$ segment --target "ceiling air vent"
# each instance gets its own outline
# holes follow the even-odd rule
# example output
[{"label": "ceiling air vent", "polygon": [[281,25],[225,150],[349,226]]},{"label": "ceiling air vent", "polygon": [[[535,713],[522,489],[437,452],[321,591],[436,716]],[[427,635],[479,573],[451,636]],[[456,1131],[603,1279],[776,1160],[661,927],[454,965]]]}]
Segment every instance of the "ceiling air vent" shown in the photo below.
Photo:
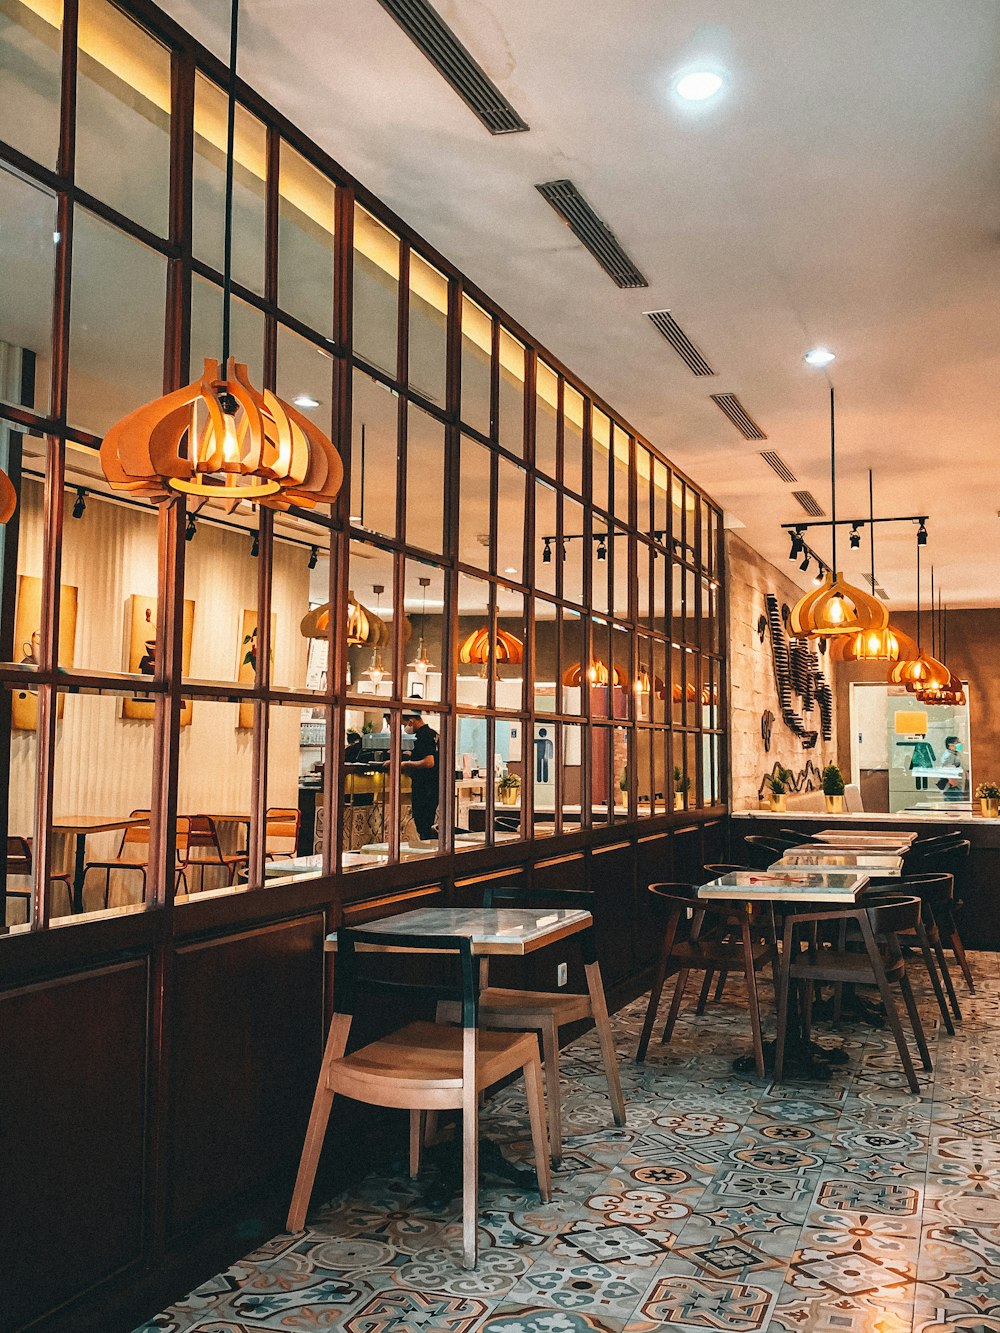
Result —
[{"label": "ceiling air vent", "polygon": [[870,573],[863,574],[864,581],[868,582],[874,593],[884,601],[889,601],[890,597],[886,590],[877,581],[873,579]]},{"label": "ceiling air vent", "polygon": [[781,457],[775,451],[762,451],[760,456],[784,482],[793,482],[798,480]]},{"label": "ceiling air vent", "polygon": [[711,394],[712,400],[737,428],[747,440],[765,440],[767,436],[747,412],[735,394]]},{"label": "ceiling air vent", "polygon": [[712,376],[716,373],[703,355],[672,316],[668,310],[646,311],[645,314],[696,376]]},{"label": "ceiling air vent", "polygon": [[822,507],[810,491],[794,491],[794,496],[806,513],[813,517],[818,517],[823,516],[825,512]]},{"label": "ceiling air vent", "polygon": [[502,134],[526,131],[530,128],[518,114],[427,0],[379,0],[385,10],[389,13],[492,134]]},{"label": "ceiling air vent", "polygon": [[620,288],[648,287],[648,282],[622,248],[611,230],[594,211],[570,180],[560,180],[537,185],[537,189],[564,221],[577,238],[593,256]]}]

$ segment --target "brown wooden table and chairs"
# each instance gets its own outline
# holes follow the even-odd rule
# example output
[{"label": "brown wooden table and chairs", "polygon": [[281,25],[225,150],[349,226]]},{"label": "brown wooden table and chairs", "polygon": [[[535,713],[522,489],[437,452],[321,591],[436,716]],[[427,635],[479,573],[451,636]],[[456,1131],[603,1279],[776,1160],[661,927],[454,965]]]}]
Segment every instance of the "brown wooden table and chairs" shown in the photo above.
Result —
[{"label": "brown wooden table and chairs", "polygon": [[140,812],[122,816],[92,815],[65,815],[53,817],[51,827],[53,832],[73,837],[75,841],[72,884],[72,911],[77,914],[84,911],[83,892],[87,869],[86,844],[88,836],[104,832],[124,830],[135,824],[142,823],[143,814],[148,822],[148,812]]},{"label": "brown wooden table and chairs", "polygon": [[[26,919],[30,919],[33,890],[31,882],[33,875],[33,846],[31,837],[23,835],[6,835],[6,870],[7,882],[5,891],[7,900],[22,900],[26,905]],[[49,877],[50,883],[63,884],[69,908],[72,913],[74,900],[72,883],[68,872],[52,872]],[[26,885],[12,885],[8,882],[12,877],[16,879],[25,878],[29,881]]]},{"label": "brown wooden table and chairs", "polygon": [[[523,957],[576,934],[583,938],[588,995],[572,1002],[574,1016],[593,1016],[604,1056],[616,1119],[624,1113],[616,1067],[611,1075],[614,1053],[599,965],[592,951],[592,914],[583,907],[496,906],[479,908],[421,908],[329,936],[327,947],[335,951],[333,1018],[320,1071],[287,1222],[290,1232],[303,1228],[333,1099],[339,1094],[372,1104],[410,1110],[410,1174],[418,1173],[428,1114],[449,1108],[462,1112],[463,1158],[463,1263],[471,1269],[477,1262],[479,1097],[489,1088],[519,1071],[524,1074],[539,1190],[544,1201],[550,1197],[549,1144],[537,1033],[552,1022],[558,1027],[568,1010],[561,995],[526,991],[527,1001],[488,986],[488,959],[496,956]],[[365,991],[434,1000],[461,1023],[417,1021],[348,1054],[348,1040],[357,997]],[[379,974],[367,977],[358,955],[372,953],[451,955],[461,978],[442,988]],[[558,1096],[557,1072],[551,1066],[547,1078],[550,1108]]]}]

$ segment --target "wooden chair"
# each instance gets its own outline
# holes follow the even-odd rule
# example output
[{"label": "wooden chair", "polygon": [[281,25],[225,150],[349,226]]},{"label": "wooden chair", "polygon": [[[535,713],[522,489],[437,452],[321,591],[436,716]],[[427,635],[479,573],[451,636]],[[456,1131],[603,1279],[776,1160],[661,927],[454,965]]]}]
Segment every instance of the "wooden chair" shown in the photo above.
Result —
[{"label": "wooden chair", "polygon": [[949,840],[943,840],[929,852],[924,851],[918,860],[907,864],[908,873],[912,864],[913,878],[918,874],[947,875],[952,879],[953,892],[936,900],[937,904],[933,909],[937,925],[942,938],[951,948],[961,970],[969,992],[975,994],[975,984],[954,914],[961,902],[956,900],[956,895],[965,879],[971,847],[969,840],[960,837]]},{"label": "wooden chair", "polygon": [[301,822],[301,811],[296,808],[271,807],[265,811],[265,859],[294,858],[298,853],[298,844]]},{"label": "wooden chair", "polygon": [[[6,843],[6,873],[8,877],[26,877],[30,880],[33,874],[32,840],[29,836],[7,834]],[[33,890],[31,886],[11,886],[7,884],[6,889],[6,898],[25,901],[27,914],[30,918]],[[50,875],[49,883],[62,883],[66,890],[70,913],[73,907],[73,889],[71,877],[68,872],[57,872]]]},{"label": "wooden chair", "polygon": [[[729,863],[710,863],[703,867],[706,882],[711,879],[719,878],[727,874],[747,871],[751,868],[743,864]],[[707,969],[696,1009],[697,1016],[702,1015],[706,1007],[714,973]],[[722,999],[724,991],[727,975],[726,971],[721,971],[717,983],[713,1001],[717,1003]]]},{"label": "wooden chair", "polygon": [[[911,893],[920,899],[921,910],[913,929],[895,931],[900,944],[914,946],[919,950],[930,979],[946,1030],[950,1035],[955,1036],[955,1028],[942,985],[942,977],[932,951],[932,936],[936,938],[937,952],[943,965],[943,973],[947,978],[948,991],[958,1018],[962,1018],[941,945],[940,935],[935,924],[929,900],[930,895],[920,892],[921,886],[915,883],[903,887],[903,893]],[[863,902],[867,905],[900,898],[900,887],[885,884],[869,888],[863,895]],[[838,1021],[840,1014],[840,985],[835,990],[834,1023]]]},{"label": "wooden chair", "polygon": [[199,891],[204,891],[204,875],[207,868],[219,867],[225,870],[227,887],[234,885],[238,869],[247,863],[246,852],[227,853],[223,851],[214,819],[208,815],[193,815],[184,817],[187,826],[185,831],[177,830],[177,852],[179,872],[179,882],[183,884],[186,893],[191,891],[188,884],[187,870],[200,869]]},{"label": "wooden chair", "polygon": [[[812,989],[817,982],[846,982],[863,985],[877,984],[911,1091],[920,1091],[889,981],[898,982],[925,1070],[933,1068],[896,932],[913,930],[920,919],[920,900],[912,896],[899,896],[873,905],[787,913],[785,917],[778,992],[778,1030],[775,1063],[775,1080],[782,1078],[788,1019],[790,984],[793,979],[803,982],[802,1015],[804,1038],[809,1041]],[[865,949],[859,952],[844,947],[843,930],[852,924],[859,933]],[[818,926],[834,926],[838,936],[832,944],[819,939]]]},{"label": "wooden chair", "polygon": [[751,849],[756,861],[755,869],[765,869],[783,856],[793,844],[777,837],[758,835],[746,835],[744,839],[745,844]]},{"label": "wooden chair", "polygon": [[138,874],[141,880],[140,903],[144,899],[149,858],[150,814],[149,809],[133,809],[129,815],[129,819],[140,819],[140,823],[126,827],[123,831],[115,858],[105,861],[90,861],[85,864],[84,881],[92,870],[104,875],[103,905],[106,910],[109,904],[111,873]]},{"label": "wooden chair", "polygon": [[[764,926],[765,941],[761,942],[762,920],[743,905],[700,900],[695,886],[680,884],[651,884],[648,889],[664,902],[668,910],[660,958],[651,991],[636,1057],[638,1063],[644,1060],[667,974],[677,971],[677,980],[661,1042],[669,1043],[679,1011],[689,974],[692,970],[742,973],[746,978],[756,1068],[759,1078],[765,1076],[756,975],[757,969],[767,961],[777,971],[775,943],[769,930]],[[690,933],[686,939],[678,939],[680,923],[691,917]]]},{"label": "wooden chair", "polygon": [[[596,1011],[590,994],[500,988],[489,985],[489,959],[483,958],[480,963],[479,1022],[481,1029],[538,1033],[541,1039],[550,1131],[550,1148],[553,1165],[560,1165],[562,1154],[562,1129],[560,1083],[559,1031],[569,1023],[592,1018],[597,1031],[615,1125],[625,1125],[626,1115],[615,1049],[606,1007]],[[503,906],[539,906],[577,908],[593,912],[593,894],[585,891],[545,891],[507,885],[486,887],[482,905],[487,908]],[[592,926],[578,935],[588,978],[599,968]],[[454,1020],[458,1015],[439,1005],[439,1019]],[[603,995],[602,985],[595,986],[595,994]]]},{"label": "wooden chair", "polygon": [[[927,872],[905,876],[898,888],[905,893],[913,893],[920,898],[923,906],[922,919],[925,926],[929,944],[934,953],[955,1019],[962,1021],[962,1015],[944,949],[940,922],[944,922],[946,930],[953,926],[954,886],[953,875],[946,873]],[[949,940],[955,953],[952,935]]]},{"label": "wooden chair", "polygon": [[[478,1029],[478,988],[470,939],[453,936],[412,936],[343,928],[338,933],[334,983],[334,1011],[287,1220],[288,1231],[302,1230],[334,1097],[339,1094],[369,1104],[410,1110],[410,1174],[417,1175],[426,1112],[460,1108],[463,1122],[463,1261],[466,1268],[475,1268],[477,1260],[478,1194],[478,1100],[480,1092],[520,1070],[524,1075],[539,1189],[544,1202],[550,1199],[551,1180],[547,1149],[544,1098],[537,1042],[533,1034],[487,1031]],[[360,990],[393,994],[408,993],[461,1004],[461,1027],[416,1021],[347,1055],[346,1051],[357,996]],[[457,958],[461,983],[450,985],[410,985],[358,973],[357,947],[376,946],[381,950],[430,950]]]}]

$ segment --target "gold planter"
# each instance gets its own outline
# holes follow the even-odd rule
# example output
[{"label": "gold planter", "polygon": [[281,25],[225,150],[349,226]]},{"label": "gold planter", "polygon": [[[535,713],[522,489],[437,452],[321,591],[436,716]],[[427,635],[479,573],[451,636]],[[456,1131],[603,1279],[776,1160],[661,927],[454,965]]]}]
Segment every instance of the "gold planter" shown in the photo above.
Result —
[{"label": "gold planter", "polygon": [[512,787],[498,789],[499,803],[509,806],[516,804],[519,796],[519,788]]},{"label": "gold planter", "polygon": [[775,794],[771,793],[769,797],[769,808],[771,812],[780,813],[785,813],[787,809],[787,797],[786,793]]},{"label": "gold planter", "polygon": [[681,810],[685,809],[685,794],[680,791],[676,791],[674,795],[674,810]]},{"label": "gold planter", "polygon": [[1000,817],[1000,800],[985,798],[980,798],[981,813],[983,817],[995,819]]},{"label": "gold planter", "polygon": [[834,795],[824,794],[825,808],[827,813],[832,814],[840,814],[844,813],[844,794]]}]

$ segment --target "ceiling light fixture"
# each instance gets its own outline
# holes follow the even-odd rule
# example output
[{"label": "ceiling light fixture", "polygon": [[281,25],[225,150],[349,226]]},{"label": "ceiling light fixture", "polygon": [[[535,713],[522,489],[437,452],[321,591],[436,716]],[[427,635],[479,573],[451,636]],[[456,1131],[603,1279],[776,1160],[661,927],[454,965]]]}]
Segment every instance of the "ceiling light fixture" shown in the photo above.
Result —
[{"label": "ceiling light fixture", "polygon": [[816,347],[805,353],[804,358],[807,364],[815,368],[824,368],[833,362],[836,358],[835,353],[824,347]]},{"label": "ceiling light fixture", "polygon": [[259,532],[254,532],[251,544],[250,555],[254,558],[259,557]]},{"label": "ceiling light fixture", "polygon": [[196,518],[194,514],[188,514],[185,532],[185,542],[191,542],[196,534]]},{"label": "ceiling light fixture", "polygon": [[[897,634],[888,624],[881,629],[862,631],[848,639],[842,655],[842,660],[863,661],[882,661],[895,662],[900,657],[900,642]],[[874,528],[873,473],[869,468],[870,532],[870,579],[873,590],[876,586],[874,550]],[[852,545],[855,530],[856,526],[852,531]]]},{"label": "ceiling light fixture", "polygon": [[102,470],[113,488],[160,503],[172,501],[180,494],[235,502],[247,500],[277,509],[333,503],[343,480],[343,467],[335,446],[315,424],[266,388],[261,393],[249,383],[247,367],[230,355],[237,51],[239,0],[231,0],[231,16],[226,167],[222,331],[221,360],[206,358],[201,376],[187,385],[131,412],[108,430],[100,451]]},{"label": "ceiling light fixture", "polygon": [[831,524],[832,556],[831,568],[825,571],[819,586],[801,598],[790,611],[788,622],[789,633],[794,637],[823,638],[885,628],[888,623],[888,611],[879,600],[845,581],[837,568],[836,466],[835,391],[830,385]]},{"label": "ceiling light fixture", "polygon": [[304,393],[296,396],[292,401],[295,406],[305,409],[313,409],[317,408],[321,405],[320,400],[309,394]]},{"label": "ceiling light fixture", "polygon": [[[598,561],[607,561],[607,551],[606,538],[605,534],[600,534],[596,551],[596,557]],[[655,557],[655,549],[654,554]]]},{"label": "ceiling light fixture", "polygon": [[82,519],[86,508],[87,492],[85,488],[77,488],[76,497],[71,511],[73,519]]},{"label": "ceiling light fixture", "polygon": [[890,684],[905,684],[909,692],[914,693],[921,689],[938,690],[947,686],[950,676],[948,669],[931,655],[923,654],[921,643],[921,565],[920,556],[922,543],[918,539],[916,546],[917,597],[916,616],[916,654],[909,653],[894,664],[889,673],[888,680]]},{"label": "ceiling light fixture", "polygon": [[543,539],[544,542],[542,558],[543,563],[548,564],[552,562],[552,553],[550,544],[551,539],[547,537]]},{"label": "ceiling light fixture", "polygon": [[859,549],[861,544],[861,533],[858,525],[854,524],[852,527],[850,537],[850,547],[853,549]]},{"label": "ceiling light fixture", "polygon": [[417,655],[415,659],[407,665],[420,676],[425,678],[432,665],[426,653],[424,635],[426,611],[426,590],[431,581],[429,577],[419,577],[418,582],[422,592],[422,600],[421,623]]},{"label": "ceiling light fixture", "polygon": [[920,546],[926,546],[928,538],[927,530],[925,525],[926,521],[926,517],[919,518],[919,524],[917,532],[917,544]]},{"label": "ceiling light fixture", "polygon": [[715,96],[723,87],[723,78],[714,71],[700,70],[687,73],[679,77],[675,83],[675,91],[679,97],[686,101],[695,102],[704,102]]},{"label": "ceiling light fixture", "polygon": [[520,664],[523,660],[523,642],[513,635],[498,627],[492,639],[485,624],[466,638],[459,648],[458,659],[461,664],[481,664],[480,677],[486,680],[492,662],[494,679],[499,679],[499,664]]},{"label": "ceiling light fixture", "polygon": [[307,564],[307,568],[311,570],[315,569],[318,563],[318,550],[316,546],[312,546]]},{"label": "ceiling light fixture", "polygon": [[800,568],[804,573],[808,570],[810,563],[810,556],[807,549],[800,564]]}]

